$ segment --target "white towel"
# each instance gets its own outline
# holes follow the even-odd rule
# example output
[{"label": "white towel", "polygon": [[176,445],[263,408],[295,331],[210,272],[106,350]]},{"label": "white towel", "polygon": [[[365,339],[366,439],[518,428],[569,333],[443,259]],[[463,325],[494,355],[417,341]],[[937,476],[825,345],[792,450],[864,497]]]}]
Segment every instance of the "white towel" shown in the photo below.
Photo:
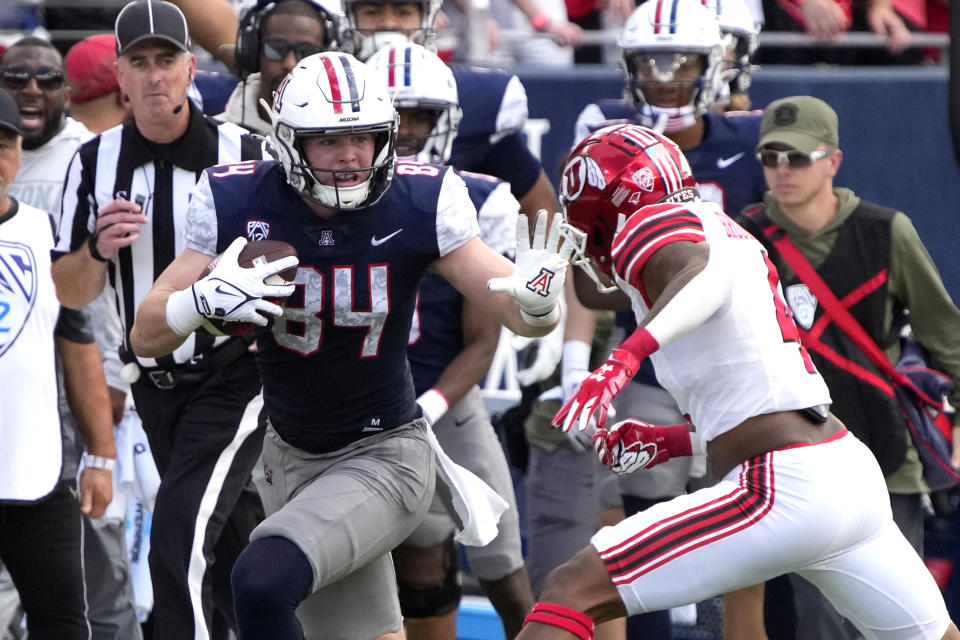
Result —
[{"label": "white towel", "polygon": [[148,510],[152,513],[160,483],[160,478],[141,420],[135,411],[131,411],[131,434],[130,438],[135,482],[134,495],[141,499]]},{"label": "white towel", "polygon": [[[117,455],[113,476],[114,498],[106,510],[104,517],[126,520],[128,514],[128,504],[132,498],[140,498],[148,510],[152,512],[160,480],[140,418],[133,406],[128,405],[123,418],[114,430]],[[79,471],[83,469],[82,461]]]},{"label": "white towel", "polygon": [[125,541],[130,563],[130,577],[138,619],[142,622],[146,620],[153,608],[154,598],[148,559],[150,548],[150,533],[152,522],[152,515],[142,500],[134,495],[128,502],[128,511],[126,520]]},{"label": "white towel", "polygon": [[[452,461],[442,449],[432,429],[428,427],[426,431],[429,442],[435,453],[438,463],[438,481],[444,484],[449,491],[454,513],[450,513],[456,522],[459,530],[455,537],[455,541],[468,546],[485,546],[497,536],[498,530],[497,525],[502,514],[509,507],[508,503],[476,475]],[[438,491],[443,491],[443,487],[438,486]]]}]

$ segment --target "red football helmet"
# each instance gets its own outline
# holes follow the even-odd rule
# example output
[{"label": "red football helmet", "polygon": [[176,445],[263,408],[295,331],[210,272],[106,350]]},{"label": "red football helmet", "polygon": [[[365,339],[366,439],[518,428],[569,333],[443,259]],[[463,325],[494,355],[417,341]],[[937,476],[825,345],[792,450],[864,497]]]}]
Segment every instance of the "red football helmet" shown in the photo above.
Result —
[{"label": "red football helmet", "polygon": [[595,269],[594,264],[606,275],[611,275],[611,245],[622,215],[626,219],[646,206],[662,202],[685,202],[699,199],[688,161],[674,142],[648,128],[632,124],[619,124],[600,129],[581,141],[571,153],[562,174],[561,185],[561,200],[565,221],[561,228],[565,241],[574,244],[573,264],[581,267],[596,283],[601,292],[610,292],[617,288],[603,285]]}]

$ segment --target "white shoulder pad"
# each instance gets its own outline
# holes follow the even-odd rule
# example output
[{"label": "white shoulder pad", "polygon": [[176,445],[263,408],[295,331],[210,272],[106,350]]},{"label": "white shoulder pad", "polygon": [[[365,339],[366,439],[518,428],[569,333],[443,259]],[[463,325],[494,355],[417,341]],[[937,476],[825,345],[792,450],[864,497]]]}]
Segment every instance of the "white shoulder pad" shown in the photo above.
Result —
[{"label": "white shoulder pad", "polygon": [[480,229],[477,220],[477,212],[469,196],[465,183],[452,169],[446,169],[437,203],[436,231],[440,257],[444,256],[461,246],[480,233]]},{"label": "white shoulder pad", "polygon": [[191,192],[190,199],[186,215],[186,227],[185,231],[186,247],[212,257],[216,256],[217,236],[217,216],[214,201],[210,187],[208,174],[205,170]]},{"label": "white shoulder pad", "polygon": [[508,135],[517,131],[521,130],[528,118],[528,104],[525,89],[517,76],[511,76],[506,86],[496,119],[495,130],[490,139],[490,143],[494,144]]}]

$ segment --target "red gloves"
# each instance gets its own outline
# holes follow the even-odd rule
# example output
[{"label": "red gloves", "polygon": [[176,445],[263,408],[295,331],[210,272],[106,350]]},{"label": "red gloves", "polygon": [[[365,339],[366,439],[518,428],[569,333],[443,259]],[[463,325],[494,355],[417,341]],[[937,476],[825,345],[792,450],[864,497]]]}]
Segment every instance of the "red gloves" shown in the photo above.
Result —
[{"label": "red gloves", "polygon": [[590,423],[594,410],[597,410],[596,427],[602,427],[606,422],[609,407],[613,397],[622,390],[636,372],[641,362],[659,348],[659,343],[646,328],[639,328],[618,348],[613,350],[606,362],[582,381],[575,395],[570,397],[552,421],[553,426],[560,426],[564,432],[569,432],[575,423],[580,431],[585,431]]},{"label": "red gloves", "polygon": [[673,458],[692,455],[692,444],[688,425],[657,426],[632,418],[617,423],[609,430],[599,430],[593,437],[594,447],[602,464],[619,474],[630,473],[640,469],[649,468]]},{"label": "red gloves", "polygon": [[569,432],[576,423],[578,431],[584,431],[588,428],[595,409],[597,411],[596,426],[601,428],[606,422],[609,407],[613,398],[626,385],[636,372],[641,361],[629,350],[619,348],[613,350],[610,356],[604,364],[585,378],[581,383],[575,394],[565,403],[551,423],[555,426],[560,426],[564,432]]}]

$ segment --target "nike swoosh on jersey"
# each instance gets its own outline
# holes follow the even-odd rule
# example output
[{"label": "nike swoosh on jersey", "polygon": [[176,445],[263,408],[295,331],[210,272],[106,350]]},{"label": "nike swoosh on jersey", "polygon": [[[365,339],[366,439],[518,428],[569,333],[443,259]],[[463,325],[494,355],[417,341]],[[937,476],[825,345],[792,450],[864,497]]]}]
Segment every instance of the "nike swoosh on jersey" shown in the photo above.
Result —
[{"label": "nike swoosh on jersey", "polygon": [[730,166],[735,163],[745,155],[745,152],[741,152],[737,154],[728,158],[718,158],[716,163],[717,169],[724,169]]},{"label": "nike swoosh on jersey", "polygon": [[371,236],[371,245],[375,247],[381,245],[389,240],[404,230],[402,228],[382,238],[378,238],[375,236]]}]

